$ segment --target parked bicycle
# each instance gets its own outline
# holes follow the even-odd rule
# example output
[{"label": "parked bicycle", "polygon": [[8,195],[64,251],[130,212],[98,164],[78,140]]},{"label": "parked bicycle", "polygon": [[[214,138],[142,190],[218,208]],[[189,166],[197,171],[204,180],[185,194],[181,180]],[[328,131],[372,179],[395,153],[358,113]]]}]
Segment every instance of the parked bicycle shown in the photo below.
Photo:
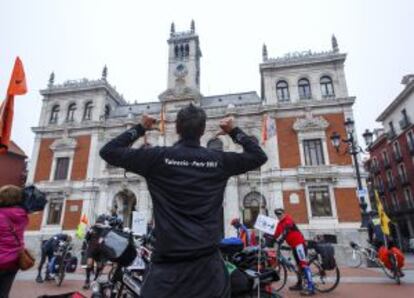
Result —
[{"label": "parked bicycle", "polygon": [[361,266],[364,259],[368,261],[368,260],[376,264],[380,268],[381,268],[385,275],[391,279],[395,280],[396,284],[400,284],[401,282],[402,273],[398,265],[397,256],[393,253],[389,252],[388,257],[390,262],[390,266],[388,268],[380,259],[377,250],[371,247],[364,247],[356,243],[351,241],[350,245],[352,249],[352,255],[348,262],[349,267],[357,268]]},{"label": "parked bicycle", "polygon": [[[321,245],[323,244],[312,241],[308,241],[308,249],[309,265],[312,272],[313,281],[315,285],[315,289],[319,292],[323,292],[324,293],[333,291],[338,285],[340,281],[340,271],[336,263],[329,265],[325,264],[322,256],[319,250]],[[276,250],[270,249],[265,250],[270,264],[276,271],[280,277],[280,282],[273,287],[278,291],[282,290],[286,285],[289,271],[296,274],[303,274],[302,272],[298,273],[297,269],[290,257],[285,257],[281,252],[282,250],[287,251],[292,250],[286,246],[278,246]],[[303,282],[307,279],[302,278]]]},{"label": "parked bicycle", "polygon": [[50,268],[49,269],[52,274],[54,274],[54,279],[57,286],[61,286],[64,279],[66,273],[72,273],[76,270],[77,264],[77,258],[71,254],[72,247],[72,243],[64,241],[60,241],[52,259],[49,264]]}]

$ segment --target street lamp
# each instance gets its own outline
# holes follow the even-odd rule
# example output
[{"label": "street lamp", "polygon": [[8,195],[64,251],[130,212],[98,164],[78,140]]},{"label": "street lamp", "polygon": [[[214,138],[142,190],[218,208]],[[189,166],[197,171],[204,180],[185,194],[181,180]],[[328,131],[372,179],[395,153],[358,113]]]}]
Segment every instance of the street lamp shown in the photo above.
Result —
[{"label": "street lamp", "polygon": [[[332,144],[338,153],[341,142],[347,143],[348,147],[347,152],[352,155],[355,167],[358,189],[359,203],[361,210],[361,219],[362,217],[361,227],[367,227],[369,218],[366,210],[367,208],[367,204],[365,201],[365,197],[363,193],[363,189],[357,156],[360,152],[363,152],[362,148],[361,148],[355,144],[354,133],[354,121],[348,117],[344,123],[347,135],[347,139],[342,139],[339,133],[333,132],[330,138]],[[365,141],[370,141],[372,144],[372,134],[367,130],[364,134]]]}]

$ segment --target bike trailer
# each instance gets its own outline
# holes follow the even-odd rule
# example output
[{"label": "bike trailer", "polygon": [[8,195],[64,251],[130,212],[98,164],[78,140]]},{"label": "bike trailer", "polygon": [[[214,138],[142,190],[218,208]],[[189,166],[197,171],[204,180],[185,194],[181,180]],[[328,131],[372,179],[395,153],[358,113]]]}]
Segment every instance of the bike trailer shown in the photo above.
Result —
[{"label": "bike trailer", "polygon": [[71,256],[71,257],[67,259],[66,268],[65,268],[67,273],[72,273],[76,271],[78,260],[76,256]]},{"label": "bike trailer", "polygon": [[116,230],[110,230],[104,237],[101,244],[101,248],[103,255],[111,261],[119,264],[122,266],[127,266],[133,262],[137,255],[137,252],[133,242],[132,236],[128,233],[122,231]]},{"label": "bike trailer", "polygon": [[315,248],[316,251],[321,258],[322,264],[322,268],[325,270],[334,270],[336,267],[335,253],[333,245],[329,243],[316,243]]},{"label": "bike trailer", "polygon": [[231,237],[227,238],[224,238],[219,244],[219,248],[222,253],[226,255],[232,255],[239,252],[243,250],[243,243],[241,239],[236,237]]}]

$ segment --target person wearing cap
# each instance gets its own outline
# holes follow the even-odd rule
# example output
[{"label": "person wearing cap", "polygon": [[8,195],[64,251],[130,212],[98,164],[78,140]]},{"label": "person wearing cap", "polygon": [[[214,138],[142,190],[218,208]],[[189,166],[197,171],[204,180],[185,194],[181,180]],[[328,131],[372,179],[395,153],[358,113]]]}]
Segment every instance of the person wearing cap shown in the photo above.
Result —
[{"label": "person wearing cap", "polygon": [[[279,246],[285,241],[291,247],[295,261],[297,265],[298,269],[297,280],[298,278],[297,284],[289,288],[290,290],[295,291],[301,291],[301,295],[306,296],[311,296],[315,294],[315,289],[314,284],[312,278],[312,274],[309,265],[305,243],[305,239],[290,215],[285,213],[284,209],[280,208],[274,210],[274,212],[279,221],[274,236],[277,241]],[[307,284],[306,288],[302,288],[302,271],[306,279]]]},{"label": "person wearing cap", "polygon": [[253,230],[251,233],[248,228],[243,224],[240,222],[239,218],[235,218],[231,220],[231,225],[236,229],[237,233],[237,237],[242,240],[244,248],[248,246],[253,246],[257,245],[256,240],[256,236]]}]

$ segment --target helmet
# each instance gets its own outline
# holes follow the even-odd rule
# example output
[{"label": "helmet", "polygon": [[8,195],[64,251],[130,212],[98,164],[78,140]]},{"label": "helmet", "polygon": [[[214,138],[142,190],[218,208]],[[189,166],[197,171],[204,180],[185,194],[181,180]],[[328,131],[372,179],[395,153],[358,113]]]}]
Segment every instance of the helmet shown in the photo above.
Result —
[{"label": "helmet", "polygon": [[105,222],[105,220],[106,222],[108,218],[106,214],[101,214],[101,216],[100,214],[96,220],[96,223],[104,224]]},{"label": "helmet", "polygon": [[240,222],[239,218],[233,218],[231,221],[231,225],[234,225],[232,226],[240,224]]},{"label": "helmet", "polygon": [[283,208],[276,208],[274,211],[274,212],[276,216],[280,216],[281,215],[285,213],[283,212],[285,212]]}]

